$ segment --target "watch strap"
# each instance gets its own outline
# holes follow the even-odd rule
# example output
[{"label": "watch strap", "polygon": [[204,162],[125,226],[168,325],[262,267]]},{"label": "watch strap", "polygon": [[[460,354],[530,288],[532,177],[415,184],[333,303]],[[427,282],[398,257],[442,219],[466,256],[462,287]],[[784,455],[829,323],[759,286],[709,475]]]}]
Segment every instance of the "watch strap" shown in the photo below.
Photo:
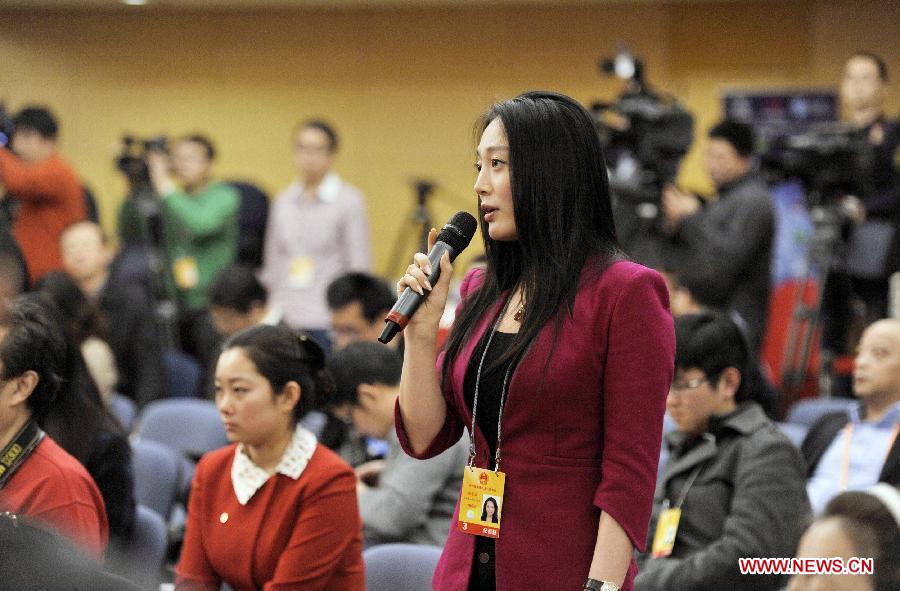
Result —
[{"label": "watch strap", "polygon": [[583,585],[583,591],[621,591],[619,586],[609,582],[588,578]]}]

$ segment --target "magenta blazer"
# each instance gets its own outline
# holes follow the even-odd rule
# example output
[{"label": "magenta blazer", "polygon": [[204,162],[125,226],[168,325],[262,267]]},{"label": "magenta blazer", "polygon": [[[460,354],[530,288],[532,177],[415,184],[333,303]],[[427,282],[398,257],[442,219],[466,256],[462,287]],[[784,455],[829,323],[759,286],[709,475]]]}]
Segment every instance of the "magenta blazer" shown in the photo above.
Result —
[{"label": "magenta blazer", "polygon": [[[583,270],[572,316],[566,315],[556,344],[552,322],[545,326],[511,378],[504,416],[501,468],[507,473],[501,536],[496,542],[496,578],[498,591],[529,590],[579,591],[590,568],[601,510],[607,512],[624,528],[635,547],[645,550],[660,448],[665,399],[673,376],[674,331],[665,284],[657,272],[628,261],[618,261],[600,274]],[[448,404],[447,421],[424,453],[413,455],[397,405],[396,420],[397,432],[406,453],[418,458],[430,458],[454,445],[471,422],[471,410],[464,400],[463,385],[466,369],[477,343],[500,311],[500,300],[480,322],[470,342],[463,347],[451,371],[451,383],[443,392]],[[466,591],[475,550],[473,536],[457,531],[458,503],[450,533],[434,577],[433,588],[440,591]],[[476,429],[476,465],[487,468],[489,450],[480,429]],[[460,287],[463,299],[481,283],[481,271],[469,272]],[[637,568],[633,559],[623,589],[630,591]]]}]

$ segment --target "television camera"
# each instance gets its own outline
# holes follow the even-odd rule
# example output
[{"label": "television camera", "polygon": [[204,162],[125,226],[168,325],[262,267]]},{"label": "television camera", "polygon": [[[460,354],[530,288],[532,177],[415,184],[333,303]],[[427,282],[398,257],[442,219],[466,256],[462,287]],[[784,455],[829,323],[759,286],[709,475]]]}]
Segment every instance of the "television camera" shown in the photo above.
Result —
[{"label": "television camera", "polygon": [[626,81],[626,87],[613,103],[597,102],[591,106],[605,155],[613,201],[613,212],[620,244],[637,261],[652,266],[660,265],[664,242],[658,222],[662,189],[675,181],[680,163],[693,142],[693,116],[674,97],[661,95],[650,88],[645,79],[643,61],[623,49],[614,58],[601,58],[599,66],[603,75],[614,75]]},{"label": "television camera", "polygon": [[605,152],[610,175],[611,188],[616,198],[635,204],[658,203],[662,186],[674,181],[680,163],[693,142],[693,116],[673,97],[663,96],[652,90],[645,81],[643,61],[624,50],[614,57],[601,59],[599,66],[603,75],[614,75],[628,82],[626,87],[614,103],[596,102],[591,106]]}]

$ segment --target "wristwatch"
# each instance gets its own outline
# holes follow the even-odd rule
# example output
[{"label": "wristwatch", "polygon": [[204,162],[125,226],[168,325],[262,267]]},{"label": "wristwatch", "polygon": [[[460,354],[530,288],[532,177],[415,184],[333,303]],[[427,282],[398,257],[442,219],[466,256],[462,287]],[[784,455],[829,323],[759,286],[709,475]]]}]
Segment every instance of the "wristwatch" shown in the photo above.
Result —
[{"label": "wristwatch", "polygon": [[612,583],[589,578],[588,577],[583,586],[583,591],[620,591],[620,587]]}]

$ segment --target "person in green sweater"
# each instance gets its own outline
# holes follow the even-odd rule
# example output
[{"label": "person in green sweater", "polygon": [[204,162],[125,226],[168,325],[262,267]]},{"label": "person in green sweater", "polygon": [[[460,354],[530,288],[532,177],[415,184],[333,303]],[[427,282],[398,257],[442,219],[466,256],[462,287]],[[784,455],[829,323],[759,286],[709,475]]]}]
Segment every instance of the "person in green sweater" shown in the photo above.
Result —
[{"label": "person in green sweater", "polygon": [[209,139],[201,135],[190,135],[177,140],[172,147],[171,159],[159,152],[147,156],[152,187],[162,200],[161,214],[162,232],[162,255],[166,270],[164,278],[168,292],[174,297],[179,309],[178,328],[181,347],[199,360],[204,369],[211,367],[218,339],[208,314],[207,290],[215,275],[234,261],[237,252],[239,195],[232,186],[212,180],[212,165],[215,158],[215,148]]}]

